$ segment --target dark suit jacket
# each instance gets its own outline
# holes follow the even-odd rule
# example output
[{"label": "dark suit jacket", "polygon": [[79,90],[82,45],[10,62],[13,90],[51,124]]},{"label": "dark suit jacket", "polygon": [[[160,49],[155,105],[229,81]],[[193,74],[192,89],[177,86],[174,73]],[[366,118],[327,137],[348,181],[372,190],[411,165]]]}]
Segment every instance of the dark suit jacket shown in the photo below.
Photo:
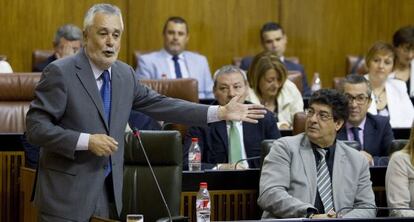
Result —
[{"label": "dark suit jacket", "polygon": [[109,125],[105,120],[103,104],[92,70],[85,53],[82,49],[78,54],[57,60],[46,67],[35,90],[35,98],[32,102],[26,118],[28,142],[41,147],[37,174],[38,178],[35,187],[35,204],[39,207],[39,211],[62,218],[79,221],[87,221],[93,213],[105,181],[105,169],[108,163],[108,157],[98,156],[87,150],[76,150],[76,146],[81,133],[96,134],[106,134],[114,138],[118,143],[118,150],[111,155],[113,190],[116,208],[119,214],[122,208],[123,163],[124,149],[124,133],[131,109],[140,111],[156,119],[194,125],[206,125],[208,106],[195,104],[163,96],[138,83],[133,69],[128,65],[119,61],[114,62],[111,67],[112,100]]},{"label": "dark suit jacket", "polygon": [[[364,137],[363,142],[364,150],[369,153],[373,156],[388,156],[388,152],[391,145],[392,140],[394,140],[394,136],[388,119],[389,118],[377,115],[373,115],[367,112],[367,115],[363,133]],[[348,140],[347,135],[346,128],[344,125],[337,135],[337,140]]]},{"label": "dark suit jacket", "polygon": [[[188,153],[192,137],[198,137],[202,155],[202,163],[205,168],[211,168],[218,163],[228,163],[228,138],[226,125],[226,121],[217,122],[211,123],[206,127],[191,127],[188,131],[184,142],[183,163],[184,169],[188,169]],[[243,122],[243,135],[245,152],[247,157],[251,157],[260,156],[261,152],[261,142],[266,139],[276,139],[282,137],[279,131],[275,120],[271,112],[267,112],[264,118],[259,120],[258,124]],[[250,168],[260,168],[260,159],[253,160],[249,161],[248,160]]]},{"label": "dark suit jacket", "polygon": [[42,72],[46,66],[56,60],[58,59],[56,57],[54,53],[53,55],[47,58],[47,60],[45,60],[45,61],[41,63],[36,66],[35,67],[33,71],[36,72]]},{"label": "dark suit jacket", "polygon": [[[295,63],[285,59],[284,61],[285,67],[286,65],[287,70],[292,71],[299,71],[302,75],[302,81],[303,89],[302,96],[305,97],[309,97],[311,94],[311,90],[308,84],[307,77],[304,69],[302,65]],[[253,59],[253,57],[251,56],[246,56],[248,57],[244,57],[241,62],[240,68],[246,71],[248,70]]]}]

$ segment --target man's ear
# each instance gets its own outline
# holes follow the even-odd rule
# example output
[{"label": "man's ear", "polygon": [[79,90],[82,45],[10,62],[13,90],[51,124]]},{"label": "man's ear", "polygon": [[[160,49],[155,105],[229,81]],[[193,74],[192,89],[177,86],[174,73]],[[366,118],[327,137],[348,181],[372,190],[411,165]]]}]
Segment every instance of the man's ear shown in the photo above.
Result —
[{"label": "man's ear", "polygon": [[339,131],[342,127],[344,123],[344,120],[340,119],[342,120],[339,120],[335,121],[336,126],[335,127],[336,131]]}]

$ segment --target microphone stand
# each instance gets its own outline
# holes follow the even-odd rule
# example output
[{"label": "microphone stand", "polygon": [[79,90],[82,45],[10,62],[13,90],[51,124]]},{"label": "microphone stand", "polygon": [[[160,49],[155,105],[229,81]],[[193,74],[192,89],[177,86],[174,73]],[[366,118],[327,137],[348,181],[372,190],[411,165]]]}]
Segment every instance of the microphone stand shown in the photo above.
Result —
[{"label": "microphone stand", "polygon": [[135,128],[133,128],[133,135],[137,138],[140,145],[145,158],[148,165],[153,178],[156,184],[158,190],[166,209],[168,214],[169,222],[170,222],[174,221],[172,219],[171,213],[168,206],[162,191],[159,185],[158,181],[151,164],[145,150],[143,145],[142,142],[139,131]]},{"label": "microphone stand", "polygon": [[238,164],[239,164],[244,161],[259,159],[262,157],[260,156],[255,156],[253,157],[245,158],[238,160],[235,164],[234,169],[237,170],[237,168]]}]

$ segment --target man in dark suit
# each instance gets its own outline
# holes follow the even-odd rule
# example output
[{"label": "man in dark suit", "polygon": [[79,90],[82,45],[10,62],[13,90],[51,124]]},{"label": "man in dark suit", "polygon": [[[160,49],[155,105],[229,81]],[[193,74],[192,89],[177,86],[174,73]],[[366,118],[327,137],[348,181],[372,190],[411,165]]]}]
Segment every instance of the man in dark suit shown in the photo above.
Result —
[{"label": "man in dark suit", "polygon": [[[299,71],[302,75],[302,82],[303,88],[302,95],[305,97],[310,97],[311,91],[308,85],[307,78],[306,74],[302,65],[293,62],[285,59],[284,54],[286,49],[287,41],[287,37],[282,27],[277,23],[272,22],[268,22],[263,25],[260,33],[261,43],[264,51],[273,51],[277,53],[281,60],[289,71]],[[240,67],[244,70],[248,70],[253,59],[252,55],[242,59]]]},{"label": "man in dark suit", "polygon": [[[188,168],[188,153],[191,143],[191,138],[197,137],[202,153],[202,161],[204,168],[213,168],[216,164],[231,163],[224,166],[231,166],[234,170],[234,164],[241,159],[259,157],[248,161],[241,162],[238,166],[249,168],[256,168],[260,167],[261,142],[265,139],[276,139],[280,137],[280,133],[277,127],[275,119],[271,112],[267,112],[264,119],[259,120],[259,124],[252,124],[247,122],[235,121],[221,121],[212,123],[204,127],[192,127],[189,129],[184,142],[184,153],[183,157],[184,167]],[[215,98],[214,104],[222,105],[226,104],[234,97],[241,96],[240,102],[248,103],[243,100],[247,94],[248,88],[247,79],[244,71],[235,66],[224,66],[215,73],[213,91]],[[238,137],[234,143],[239,145],[232,145],[232,136],[236,128]],[[232,157],[232,150],[238,151],[239,156]]]},{"label": "man in dark suit", "polygon": [[344,82],[344,94],[348,97],[349,103],[349,111],[350,115],[348,120],[342,129],[338,133],[337,139],[342,140],[353,140],[358,142],[361,148],[360,152],[363,153],[371,165],[377,164],[381,157],[388,156],[388,151],[394,137],[390,123],[389,118],[368,113],[368,109],[371,103],[371,95],[372,91],[369,83],[367,79],[360,75],[353,74],[347,76]]},{"label": "man in dark suit", "polygon": [[223,119],[257,122],[256,118],[262,118],[265,112],[261,106],[239,104],[236,98],[224,106],[205,106],[163,96],[138,83],[133,68],[117,60],[123,29],[122,14],[118,7],[108,4],[96,4],[89,9],[84,18],[84,48],[76,55],[57,60],[46,67],[35,91],[35,97],[28,112],[26,120],[27,128],[27,137],[30,143],[41,146],[34,200],[39,210],[39,221],[88,221],[92,215],[117,218],[122,208],[124,133],[131,109],[140,111],[156,119],[192,125],[204,125],[208,122],[219,121]]},{"label": "man in dark suit", "polygon": [[77,53],[81,49],[82,31],[76,26],[71,24],[67,24],[62,26],[56,31],[53,43],[54,50],[54,54],[47,58],[47,60],[39,64],[34,68],[33,72],[42,72],[45,67],[52,62],[58,59],[66,57]]}]

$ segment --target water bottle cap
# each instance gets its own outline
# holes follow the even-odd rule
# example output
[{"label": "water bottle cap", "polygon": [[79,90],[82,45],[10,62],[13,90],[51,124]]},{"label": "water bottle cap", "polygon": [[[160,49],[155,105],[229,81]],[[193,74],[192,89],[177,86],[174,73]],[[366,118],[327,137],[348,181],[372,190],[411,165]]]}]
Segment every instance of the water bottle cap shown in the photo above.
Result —
[{"label": "water bottle cap", "polygon": [[208,182],[200,182],[200,188],[203,188],[207,189],[208,184],[206,183]]},{"label": "water bottle cap", "polygon": [[191,141],[194,142],[198,142],[198,138],[192,138]]}]

